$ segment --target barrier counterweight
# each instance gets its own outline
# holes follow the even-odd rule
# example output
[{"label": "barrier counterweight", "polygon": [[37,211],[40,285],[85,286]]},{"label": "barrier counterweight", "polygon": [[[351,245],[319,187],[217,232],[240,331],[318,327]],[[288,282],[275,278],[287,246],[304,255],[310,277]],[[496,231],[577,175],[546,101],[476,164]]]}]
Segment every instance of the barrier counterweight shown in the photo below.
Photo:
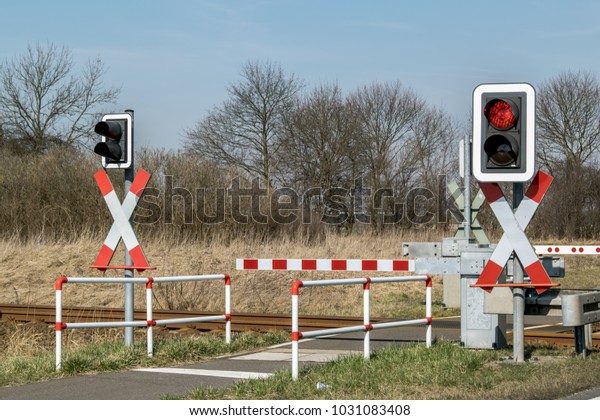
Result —
[{"label": "barrier counterweight", "polygon": [[[62,331],[66,329],[120,327],[147,327],[147,353],[149,357],[153,357],[153,327],[159,325],[221,321],[225,321],[225,337],[228,345],[231,341],[231,280],[228,274],[218,274],[215,275],[181,276],[159,277],[142,277],[134,278],[112,277],[95,278],[61,277],[57,279],[55,288],[56,306],[56,370],[60,370],[62,361]],[[64,323],[62,319],[62,292],[64,283],[96,284],[105,283],[111,284],[136,283],[146,285],[146,321],[85,322]],[[224,315],[156,320],[153,317],[152,292],[154,283],[163,283],[187,281],[210,281],[212,280],[220,280],[225,282],[225,311]]]},{"label": "barrier counterweight", "polygon": [[[299,363],[299,339],[309,338],[335,334],[364,331],[364,358],[368,359],[370,355],[370,334],[372,330],[414,325],[426,325],[426,345],[430,348],[432,341],[432,279],[428,276],[410,276],[406,277],[391,277],[373,278],[367,277],[361,278],[330,280],[297,281],[292,284],[292,376],[294,380],[298,379]],[[336,328],[306,332],[299,331],[299,289],[304,287],[335,286],[363,284],[363,325]],[[370,292],[371,284],[384,283],[414,282],[415,281],[424,281],[426,285],[426,303],[425,318],[420,319],[397,321],[373,324],[370,323]]]}]

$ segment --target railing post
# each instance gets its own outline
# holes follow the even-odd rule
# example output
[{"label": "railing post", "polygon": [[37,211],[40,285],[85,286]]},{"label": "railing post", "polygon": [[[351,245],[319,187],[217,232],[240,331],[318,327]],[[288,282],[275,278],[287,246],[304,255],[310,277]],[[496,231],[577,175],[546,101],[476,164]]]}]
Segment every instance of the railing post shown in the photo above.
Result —
[{"label": "railing post", "polygon": [[149,276],[146,285],[146,301],[147,335],[147,353],[148,357],[153,357],[153,327],[154,323],[153,318],[152,295],[153,278]]},{"label": "railing post", "polygon": [[229,274],[224,274],[225,284],[225,311],[226,323],[225,327],[226,341],[227,345],[231,343],[231,290],[230,292],[231,285],[231,280]]},{"label": "railing post", "polygon": [[428,274],[426,281],[426,318],[427,322],[426,331],[426,346],[429,348],[432,344],[432,279]]},{"label": "railing post", "polygon": [[363,286],[363,301],[364,308],[363,323],[365,328],[364,339],[364,359],[368,360],[370,357],[370,331],[372,330],[372,326],[370,322],[370,289],[371,279],[368,277],[365,278],[365,283]]},{"label": "railing post", "polygon": [[56,280],[55,289],[55,300],[56,298],[55,306],[56,316],[55,323],[56,335],[55,339],[56,341],[55,370],[57,371],[61,370],[62,364],[62,331],[63,327],[62,318],[62,284],[68,281],[67,277],[61,277]]},{"label": "railing post", "polygon": [[302,281],[298,281],[293,282],[292,289],[292,379],[297,381],[299,370],[299,354],[298,341],[301,337],[301,333],[299,331],[299,288],[303,285]]}]

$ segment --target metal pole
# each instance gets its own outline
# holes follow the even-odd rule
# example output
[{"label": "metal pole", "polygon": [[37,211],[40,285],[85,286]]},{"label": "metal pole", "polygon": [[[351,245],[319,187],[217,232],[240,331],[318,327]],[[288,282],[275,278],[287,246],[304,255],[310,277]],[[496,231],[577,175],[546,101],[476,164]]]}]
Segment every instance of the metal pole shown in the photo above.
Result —
[{"label": "metal pole", "polygon": [[584,330],[585,328],[585,334],[584,332],[585,340],[585,346],[586,350],[591,350],[593,349],[592,336],[593,331],[592,330],[592,324],[586,324]]},{"label": "metal pole", "polygon": [[471,145],[469,136],[466,136],[464,142],[464,162],[465,160],[464,169],[464,232],[465,238],[469,239],[471,235],[471,193],[470,189],[471,179]]},{"label": "metal pole", "polygon": [[585,344],[585,335],[584,326],[575,326],[574,328],[575,350],[577,355],[583,354],[584,359],[587,355],[587,350]]},{"label": "metal pole", "polygon": [[[515,287],[513,290],[513,362],[525,362],[524,347],[524,323],[525,301],[525,290],[521,287]],[[513,283],[521,285],[524,281],[524,270],[516,255],[513,260]],[[513,212],[516,211],[523,198],[524,192],[523,183],[513,183]]]},{"label": "metal pole", "polygon": [[[124,311],[125,321],[134,321],[134,292],[133,283],[124,283]],[[124,193],[123,197],[126,197],[131,187],[134,177],[134,161],[132,157],[132,163],[130,167],[125,169],[124,176]],[[124,332],[125,337],[124,340],[126,346],[132,346],[134,342],[134,332],[133,327],[125,327]],[[125,248],[124,263],[125,266],[132,266],[133,262],[127,248]],[[126,269],[124,272],[124,278],[134,278],[134,273],[132,269]],[[125,112],[131,115],[132,119],[132,145],[134,144],[133,139],[134,128],[133,119],[134,110],[125,110]],[[133,214],[130,219],[130,223],[133,223]]]}]

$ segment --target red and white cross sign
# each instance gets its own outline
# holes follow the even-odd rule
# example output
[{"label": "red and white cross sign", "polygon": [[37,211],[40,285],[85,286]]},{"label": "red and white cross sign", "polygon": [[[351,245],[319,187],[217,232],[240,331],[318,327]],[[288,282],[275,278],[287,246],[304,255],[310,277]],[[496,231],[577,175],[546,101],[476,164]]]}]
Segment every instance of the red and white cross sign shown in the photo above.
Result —
[{"label": "red and white cross sign", "polygon": [[478,286],[489,292],[493,287],[514,250],[516,255],[530,278],[531,282],[536,288],[537,292],[541,293],[549,288],[550,279],[536,253],[525,234],[524,230],[530,222],[542,199],[554,178],[540,170],[534,178],[523,199],[514,213],[506,200],[502,191],[497,183],[480,183],[481,188],[491,208],[503,229],[504,233],[483,270],[476,284]]},{"label": "red and white cross sign", "polygon": [[101,269],[107,267],[112,257],[117,246],[122,238],[131,258],[134,267],[139,271],[150,268],[147,260],[137,239],[129,220],[150,178],[150,174],[142,169],[140,169],[133,181],[129,191],[124,200],[122,205],[105,170],[101,168],[94,176],[96,181],[114,220],[113,224],[96,259],[93,267]]}]

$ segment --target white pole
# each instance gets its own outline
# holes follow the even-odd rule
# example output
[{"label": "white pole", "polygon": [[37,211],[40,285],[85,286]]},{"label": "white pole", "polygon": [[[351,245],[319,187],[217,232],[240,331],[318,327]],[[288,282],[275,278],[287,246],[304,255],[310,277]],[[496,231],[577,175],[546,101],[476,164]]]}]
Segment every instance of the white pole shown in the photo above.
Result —
[{"label": "white pole", "polygon": [[292,298],[292,376],[293,380],[298,380],[299,363],[299,359],[298,332],[299,328],[298,311],[298,295],[293,295]]},{"label": "white pole", "polygon": [[426,318],[428,322],[426,329],[426,346],[429,348],[432,344],[432,280],[429,276],[426,281]]},{"label": "white pole", "polygon": [[55,367],[56,371],[61,370],[62,350],[62,290],[56,289],[56,325],[56,356]]},{"label": "white pole", "polygon": [[299,371],[299,352],[298,341],[300,337],[299,326],[299,289],[302,285],[302,281],[295,281],[292,287],[292,376],[293,380],[297,380]]},{"label": "white pole", "polygon": [[225,277],[225,309],[226,323],[225,327],[226,339],[226,343],[229,344],[231,343],[231,292],[230,279],[227,274]]},{"label": "white pole", "polygon": [[148,357],[153,357],[153,328],[152,323],[153,319],[152,296],[152,281],[148,281],[146,288],[146,307],[147,317],[146,315],[148,325],[147,330],[147,353]]},{"label": "white pole", "polygon": [[471,221],[472,217],[471,202],[471,192],[470,188],[471,180],[471,140],[467,135],[464,141],[464,159],[465,161],[464,170],[464,232],[465,238],[469,239],[471,235]]},{"label": "white pole", "polygon": [[365,327],[364,340],[364,359],[368,360],[370,357],[370,301],[370,280],[367,276],[367,281],[363,287],[364,291],[363,296],[364,303],[363,301],[364,309],[363,322]]}]

